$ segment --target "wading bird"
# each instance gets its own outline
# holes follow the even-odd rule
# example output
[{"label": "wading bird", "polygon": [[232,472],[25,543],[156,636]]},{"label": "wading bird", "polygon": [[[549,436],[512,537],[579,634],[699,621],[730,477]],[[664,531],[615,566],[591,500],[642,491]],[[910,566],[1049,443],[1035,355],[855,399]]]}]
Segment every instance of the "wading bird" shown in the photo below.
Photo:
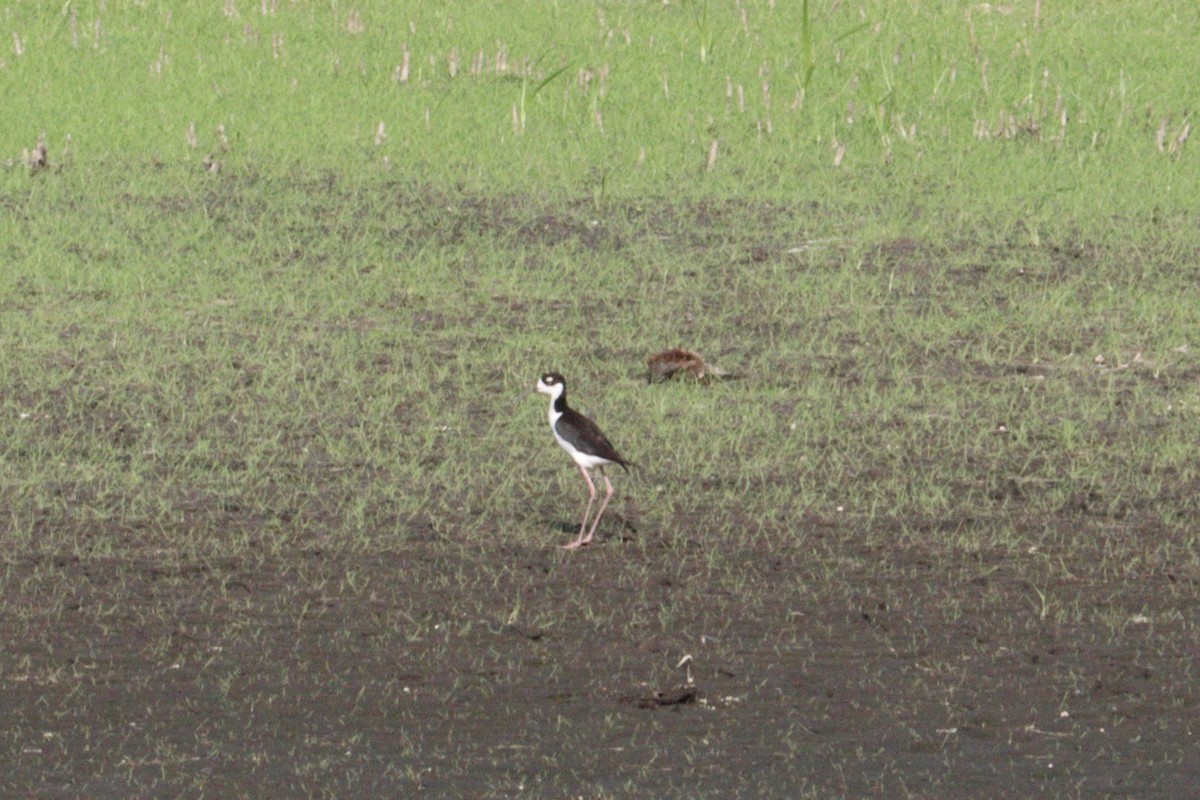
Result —
[{"label": "wading bird", "polygon": [[[558,443],[577,464],[587,484],[590,495],[577,539],[562,547],[574,550],[591,541],[614,490],[609,478],[604,474],[603,466],[617,463],[627,471],[632,464],[621,456],[600,429],[591,419],[572,409],[567,405],[565,380],[560,373],[551,372],[543,375],[537,385],[537,391],[551,397],[548,418],[551,432]],[[597,493],[588,471],[593,468],[598,468],[606,486],[606,493],[589,530],[588,518]]]}]

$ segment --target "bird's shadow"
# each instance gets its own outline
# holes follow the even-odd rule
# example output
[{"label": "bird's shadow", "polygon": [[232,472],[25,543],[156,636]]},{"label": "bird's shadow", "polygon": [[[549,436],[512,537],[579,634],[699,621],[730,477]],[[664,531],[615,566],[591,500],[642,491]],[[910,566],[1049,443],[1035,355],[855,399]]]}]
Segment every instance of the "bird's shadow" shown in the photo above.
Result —
[{"label": "bird's shadow", "polygon": [[553,524],[552,527],[561,533],[567,534],[572,533],[578,533],[579,527],[578,522],[573,523],[562,521]]},{"label": "bird's shadow", "polygon": [[[616,513],[610,509],[606,513],[604,519],[596,533],[597,540],[614,539],[625,541],[631,538],[631,535],[640,533],[638,527],[623,514]],[[579,531],[579,522],[559,521],[550,523],[551,527],[564,534],[577,535]]]}]

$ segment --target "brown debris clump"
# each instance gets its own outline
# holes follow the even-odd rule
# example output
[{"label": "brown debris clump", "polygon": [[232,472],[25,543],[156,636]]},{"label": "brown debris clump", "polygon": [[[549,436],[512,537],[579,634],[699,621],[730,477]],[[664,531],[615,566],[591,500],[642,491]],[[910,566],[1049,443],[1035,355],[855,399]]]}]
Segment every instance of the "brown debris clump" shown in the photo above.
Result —
[{"label": "brown debris clump", "polygon": [[674,348],[660,352],[650,357],[647,362],[650,382],[663,381],[670,379],[678,372],[688,373],[698,380],[709,378],[732,377],[728,372],[708,363],[696,352],[678,348]]}]

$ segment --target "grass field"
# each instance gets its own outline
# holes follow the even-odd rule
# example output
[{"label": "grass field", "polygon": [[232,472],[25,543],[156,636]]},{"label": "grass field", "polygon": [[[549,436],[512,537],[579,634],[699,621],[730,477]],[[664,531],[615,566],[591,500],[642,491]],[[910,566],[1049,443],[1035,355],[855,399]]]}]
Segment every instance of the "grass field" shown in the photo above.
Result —
[{"label": "grass field", "polygon": [[[1187,2],[969,4],[752,2],[430,4],[245,2],[13,4],[0,10],[0,210],[0,592],[1,794],[29,797],[236,796],[687,797],[1181,797],[1200,781],[1196,655],[1200,650],[1198,255],[1194,50],[1200,11]],[[522,397],[548,368],[566,374],[575,406],[594,416],[639,470],[613,475],[618,492],[595,546],[565,554],[585,498],[578,475],[546,431],[544,397]],[[647,383],[645,358],[675,345],[696,349],[737,379]],[[692,680],[699,700],[666,707],[653,694]]]}]

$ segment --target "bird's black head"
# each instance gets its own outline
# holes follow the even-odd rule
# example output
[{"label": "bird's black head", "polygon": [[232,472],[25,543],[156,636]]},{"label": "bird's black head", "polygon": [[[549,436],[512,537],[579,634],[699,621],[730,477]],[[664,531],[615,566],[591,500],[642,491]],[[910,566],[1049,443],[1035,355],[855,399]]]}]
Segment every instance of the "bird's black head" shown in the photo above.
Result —
[{"label": "bird's black head", "polygon": [[562,375],[556,372],[549,372],[542,375],[537,385],[536,390],[541,393],[554,397],[561,396],[565,391],[565,380]]}]

